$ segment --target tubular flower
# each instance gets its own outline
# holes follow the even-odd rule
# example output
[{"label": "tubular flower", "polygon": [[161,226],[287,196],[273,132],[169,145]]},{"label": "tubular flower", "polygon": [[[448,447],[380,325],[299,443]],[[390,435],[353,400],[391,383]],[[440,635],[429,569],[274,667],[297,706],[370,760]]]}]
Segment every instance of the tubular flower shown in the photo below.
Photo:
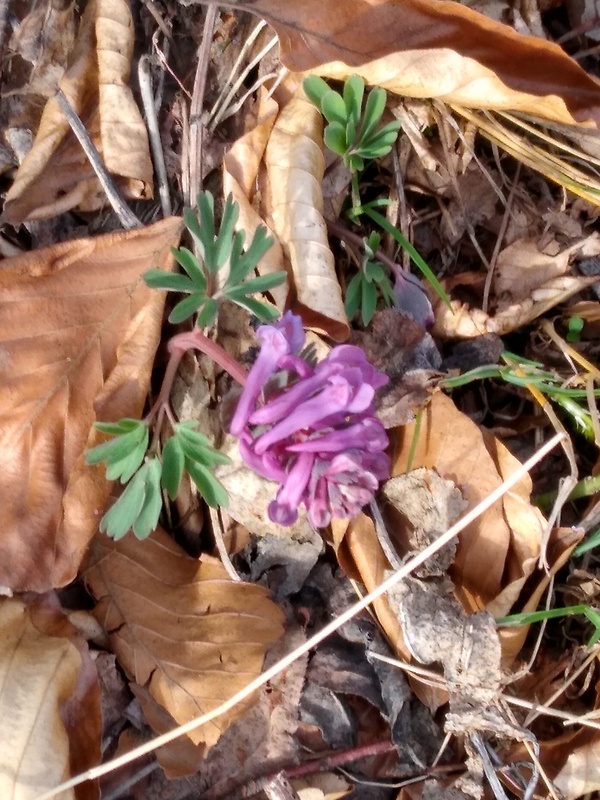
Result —
[{"label": "tubular flower", "polygon": [[356,516],[362,507],[371,500],[381,481],[389,476],[390,462],[385,452],[388,440],[384,427],[375,416],[374,392],[388,382],[388,377],[371,366],[360,348],[349,345],[335,346],[325,359],[313,368],[299,354],[306,340],[300,318],[288,312],[279,322],[259,328],[257,335],[262,342],[261,350],[249,374],[231,424],[231,432],[239,437],[240,451],[244,460],[254,471],[281,484],[275,499],[268,507],[271,521],[287,526],[296,522],[299,507],[303,502],[314,527],[327,527],[332,517],[349,518]]}]

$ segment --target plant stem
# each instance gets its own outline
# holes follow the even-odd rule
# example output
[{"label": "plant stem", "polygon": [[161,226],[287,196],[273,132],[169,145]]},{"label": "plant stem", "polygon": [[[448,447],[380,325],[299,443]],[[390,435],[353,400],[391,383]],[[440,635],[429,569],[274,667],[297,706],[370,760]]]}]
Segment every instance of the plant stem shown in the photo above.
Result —
[{"label": "plant stem", "polygon": [[172,358],[179,352],[179,361],[187,350],[194,348],[199,350],[210,358],[227,372],[242,386],[246,384],[247,374],[243,367],[218,344],[207,337],[197,326],[192,331],[179,334],[171,338],[168,344],[168,348]]},{"label": "plant stem", "polygon": [[[183,357],[188,350],[193,349],[200,350],[226,371],[243,387],[246,382],[247,375],[243,367],[218,344],[210,339],[197,328],[194,330],[173,336],[168,343],[169,358],[158,397],[144,420],[148,423],[155,421],[155,440],[159,436],[165,414],[170,418],[169,399],[172,387],[178,368]],[[155,445],[154,439],[150,448]]]},{"label": "plant stem", "polygon": [[353,169],[351,177],[351,195],[353,211],[361,207],[361,201],[360,197],[359,188],[358,173]]},{"label": "plant stem", "polygon": [[[361,236],[332,220],[326,219],[325,222],[330,233],[343,241],[347,241],[361,248],[364,248],[364,240]],[[405,276],[406,272],[402,267],[390,258],[381,250],[377,250],[374,254],[375,259],[386,266],[396,278],[400,275]]]}]

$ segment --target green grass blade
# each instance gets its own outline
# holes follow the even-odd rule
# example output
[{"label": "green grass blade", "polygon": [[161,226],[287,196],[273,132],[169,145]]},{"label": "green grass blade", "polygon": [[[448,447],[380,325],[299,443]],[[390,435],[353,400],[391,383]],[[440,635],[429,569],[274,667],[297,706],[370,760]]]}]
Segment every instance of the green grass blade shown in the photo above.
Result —
[{"label": "green grass blade", "polygon": [[371,207],[363,205],[357,210],[369,217],[391,235],[408,254],[413,262],[431,284],[437,294],[447,307],[452,311],[450,299],[443,288],[441,284],[430,268],[415,248],[401,232],[396,228],[382,215]]}]

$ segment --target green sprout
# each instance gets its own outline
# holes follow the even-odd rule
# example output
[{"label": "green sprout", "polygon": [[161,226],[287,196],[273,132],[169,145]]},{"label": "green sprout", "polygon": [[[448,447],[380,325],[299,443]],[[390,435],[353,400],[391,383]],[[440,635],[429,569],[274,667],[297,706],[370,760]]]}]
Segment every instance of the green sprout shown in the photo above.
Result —
[{"label": "green sprout", "polygon": [[[165,494],[173,500],[177,497],[185,471],[209,506],[227,506],[228,494],[214,474],[214,467],[231,462],[229,458],[214,448],[203,434],[196,430],[194,421],[177,422],[169,405],[168,397],[180,358],[188,347],[198,347],[208,353],[232,374],[245,374],[240,366],[200,330],[215,324],[221,301],[232,301],[266,322],[278,317],[278,311],[250,295],[270,290],[285,281],[286,273],[280,272],[265,276],[252,277],[255,268],[273,242],[264,226],[259,227],[246,250],[244,231],[235,231],[240,209],[230,195],[226,200],[220,225],[217,231],[212,194],[205,192],[198,195],[198,212],[186,210],[184,219],[199,257],[185,247],[173,249],[173,255],[186,274],[174,274],[160,270],[150,270],[144,277],[149,287],[186,294],[185,298],[176,304],[168,320],[177,324],[197,314],[194,331],[173,337],[169,345],[171,357],[157,401],[144,420],[124,418],[116,422],[95,424],[97,431],[113,437],[86,452],[86,462],[90,465],[106,464],[106,477],[126,485],[121,495],[100,521],[100,530],[119,540],[131,530],[139,540],[148,537],[157,527]],[[171,435],[166,435],[162,428],[167,421]],[[150,440],[151,422],[154,430]]]},{"label": "green sprout", "polygon": [[[459,375],[441,379],[440,386],[447,389],[457,388],[473,381],[488,378],[502,379],[507,383],[527,389],[531,388],[536,389],[566,412],[579,432],[590,441],[596,441],[590,410],[578,400],[587,400],[587,390],[567,387],[561,377],[555,373],[544,369],[542,364],[515,355],[505,351],[501,355],[506,365],[492,365],[479,367]],[[594,397],[600,397],[600,390],[594,390]]]},{"label": "green sprout", "polygon": [[362,323],[366,326],[370,323],[375,312],[379,295],[381,295],[388,306],[393,306],[395,299],[393,288],[387,272],[383,265],[376,260],[375,256],[380,244],[380,236],[376,233],[371,233],[368,238],[363,239],[364,251],[361,268],[353,277],[346,288],[345,309],[350,320],[360,307]]},{"label": "green sprout", "polygon": [[174,274],[155,269],[147,272],[144,276],[147,285],[152,288],[183,293],[189,295],[175,306],[169,317],[171,323],[180,323],[197,313],[197,324],[200,328],[212,326],[216,320],[219,302],[229,300],[243,307],[263,322],[271,321],[279,315],[278,310],[249,296],[256,293],[268,291],[284,282],[286,278],[284,271],[247,279],[274,242],[263,225],[258,228],[248,248],[244,251],[245,231],[234,231],[239,215],[239,207],[230,194],[226,200],[220,227],[216,232],[213,198],[209,191],[198,194],[198,213],[189,209],[184,212],[184,220],[194,242],[199,258],[185,246],[171,251],[186,274]]},{"label": "green sprout", "polygon": [[378,87],[371,89],[367,96],[363,112],[363,104],[365,81],[358,75],[353,75],[346,80],[341,94],[332,89],[322,78],[314,75],[306,78],[303,83],[304,91],[312,103],[318,107],[328,123],[324,131],[324,142],[329,149],[341,156],[345,163],[353,172],[362,171],[367,160],[380,158],[388,154],[397,138],[402,123],[395,121],[379,127],[385,109],[387,97],[386,91]]},{"label": "green sprout", "polygon": [[566,338],[568,342],[575,343],[579,342],[581,338],[581,333],[584,327],[585,323],[584,319],[579,316],[574,316],[569,319],[567,329],[567,334]]}]

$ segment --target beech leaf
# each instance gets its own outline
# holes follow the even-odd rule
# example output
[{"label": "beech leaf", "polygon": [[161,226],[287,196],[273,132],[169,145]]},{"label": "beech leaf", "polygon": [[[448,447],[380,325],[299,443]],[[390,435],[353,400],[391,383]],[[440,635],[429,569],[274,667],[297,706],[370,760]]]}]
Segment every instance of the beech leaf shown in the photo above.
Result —
[{"label": "beech leaf", "polygon": [[265,19],[279,35],[282,61],[293,72],[312,70],[323,76],[342,80],[355,73],[361,75],[367,83],[382,87],[403,96],[438,99],[472,108],[513,109],[558,122],[600,124],[600,86],[560,46],[539,38],[519,34],[507,25],[496,22],[459,3],[448,0],[351,0],[305,0],[301,3],[291,3],[286,0],[260,0],[232,2],[216,0],[202,0],[203,4],[210,3],[247,10]]},{"label": "beech leaf", "polygon": [[[219,561],[205,556],[199,561],[190,557],[160,528],[142,543],[130,535],[118,543],[101,536],[94,540],[85,579],[97,602],[94,613],[108,633],[113,651],[130,679],[149,689],[152,696],[180,725],[214,708],[245,686],[260,673],[266,649],[282,635],[283,615],[261,586],[231,580]],[[204,743],[211,746],[248,705],[235,709],[189,734],[195,744]]]},{"label": "beech leaf", "polygon": [[111,490],[102,466],[85,466],[83,451],[105,439],[93,426],[94,422],[140,417],[146,398],[154,356],[159,341],[165,294],[148,289],[141,277],[150,266],[172,268],[170,248],[178,238],[181,222],[171,217],[147,228],[90,239],[74,240],[3,261],[0,277],[0,468],[3,478],[0,512],[0,583],[14,590],[45,591],[72,581],[88,543],[95,532]]},{"label": "beech leaf", "polygon": [[[85,643],[49,596],[26,604],[20,599],[3,598],[0,602],[0,713],[5,723],[0,751],[0,797],[30,800],[54,788],[67,777],[95,766],[100,760],[101,729],[100,700],[96,669],[91,660]],[[73,790],[59,795],[66,800],[96,800],[99,796],[97,783],[88,783],[75,794]]]}]

